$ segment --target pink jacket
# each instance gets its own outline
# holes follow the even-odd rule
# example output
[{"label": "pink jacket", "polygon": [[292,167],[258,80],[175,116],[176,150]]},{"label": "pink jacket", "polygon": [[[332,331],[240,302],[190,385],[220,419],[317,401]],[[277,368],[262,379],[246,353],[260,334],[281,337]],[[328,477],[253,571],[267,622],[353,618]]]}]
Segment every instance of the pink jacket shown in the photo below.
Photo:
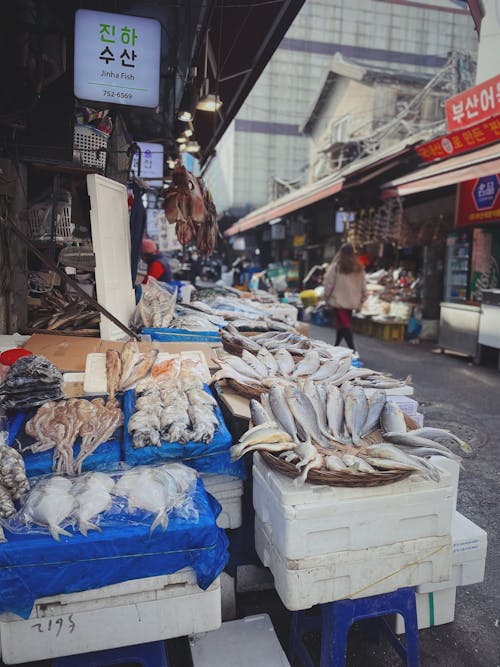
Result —
[{"label": "pink jacket", "polygon": [[336,264],[332,263],[325,274],[324,283],[324,296],[326,303],[332,307],[353,310],[359,310],[366,296],[366,280],[364,270],[360,272],[347,274],[339,273]]}]

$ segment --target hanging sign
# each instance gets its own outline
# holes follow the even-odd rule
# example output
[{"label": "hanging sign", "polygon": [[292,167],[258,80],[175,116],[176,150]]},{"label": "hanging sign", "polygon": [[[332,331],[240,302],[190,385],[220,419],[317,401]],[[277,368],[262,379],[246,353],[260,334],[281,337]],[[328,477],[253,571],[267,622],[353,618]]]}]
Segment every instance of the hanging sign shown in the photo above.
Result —
[{"label": "hanging sign", "polygon": [[468,89],[446,101],[445,105],[447,128],[450,133],[456,130],[467,128],[498,114],[500,114],[500,74],[483,82],[472,88]]},{"label": "hanging sign", "polygon": [[161,27],[159,22],[153,19],[80,9],[76,11],[75,21],[74,91],[76,97],[85,100],[92,100],[108,103],[153,108],[159,104],[159,90]]},{"label": "hanging sign", "polygon": [[[143,179],[148,179],[146,184],[156,187],[161,187],[163,184],[164,150],[163,145],[155,143],[136,142],[141,151],[140,172],[139,171],[139,155],[136,153],[133,158],[132,165],[132,169],[136,175]],[[157,178],[160,180],[148,180]]]},{"label": "hanging sign", "polygon": [[495,174],[463,182],[458,185],[456,213],[456,226],[462,226],[500,221],[500,175]]},{"label": "hanging sign", "polygon": [[456,155],[497,142],[500,138],[500,115],[498,117],[482,122],[472,127],[455,132],[451,134],[442,136],[416,147],[417,152],[423,162],[432,162],[433,160],[446,158]]}]

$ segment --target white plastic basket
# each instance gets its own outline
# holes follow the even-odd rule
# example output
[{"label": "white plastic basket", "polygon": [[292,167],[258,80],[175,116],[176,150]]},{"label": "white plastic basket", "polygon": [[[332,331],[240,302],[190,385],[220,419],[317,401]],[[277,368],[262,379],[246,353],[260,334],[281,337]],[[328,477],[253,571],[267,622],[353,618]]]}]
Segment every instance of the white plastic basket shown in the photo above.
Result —
[{"label": "white plastic basket", "polygon": [[108,136],[107,134],[91,126],[83,125],[76,125],[74,128],[74,150],[78,151],[82,165],[92,167],[96,167],[104,172],[106,165],[106,160],[107,156],[105,150],[98,150],[107,148]]},{"label": "white plastic basket", "polygon": [[[52,216],[52,203],[48,202],[33,205],[27,212],[28,222],[28,230],[30,238],[37,239],[45,238],[50,236]],[[59,203],[56,206],[56,216],[55,237],[61,239],[67,239],[72,238],[74,225],[71,221],[71,205]]]}]

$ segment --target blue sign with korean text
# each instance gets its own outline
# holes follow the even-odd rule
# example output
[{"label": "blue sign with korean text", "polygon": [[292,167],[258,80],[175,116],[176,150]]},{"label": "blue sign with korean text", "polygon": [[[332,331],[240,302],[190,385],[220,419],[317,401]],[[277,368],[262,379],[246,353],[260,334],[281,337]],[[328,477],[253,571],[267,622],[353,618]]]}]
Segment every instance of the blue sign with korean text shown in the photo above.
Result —
[{"label": "blue sign with korean text", "polygon": [[74,91],[76,97],[85,100],[91,100],[114,104],[118,104],[152,108],[157,106],[159,101],[159,88],[161,33],[161,27],[158,21],[147,18],[80,9],[75,13]]},{"label": "blue sign with korean text", "polygon": [[482,177],[477,180],[472,193],[475,203],[477,209],[480,210],[492,208],[495,202],[498,193],[500,189],[500,186],[497,175],[489,175],[491,176]]}]

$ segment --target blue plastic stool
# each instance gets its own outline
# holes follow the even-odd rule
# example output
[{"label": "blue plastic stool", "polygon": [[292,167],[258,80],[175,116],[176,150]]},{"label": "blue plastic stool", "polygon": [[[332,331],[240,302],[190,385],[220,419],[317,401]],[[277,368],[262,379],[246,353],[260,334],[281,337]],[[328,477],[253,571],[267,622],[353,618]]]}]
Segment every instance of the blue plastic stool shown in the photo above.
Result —
[{"label": "blue plastic stool", "polygon": [[[321,630],[321,652],[320,667],[345,667],[348,631],[354,622],[365,619],[376,619],[378,628],[385,634],[398,653],[406,662],[407,667],[419,667],[419,647],[415,592],[414,588],[402,588],[394,592],[360,599],[347,599],[320,605],[321,616],[306,616],[304,611],[293,612],[289,648],[289,659],[299,658],[305,667],[315,667],[310,655],[303,641],[304,633]],[[397,613],[403,616],[405,624],[406,649],[382,616]]]},{"label": "blue plastic stool", "polygon": [[168,660],[165,645],[163,641],[142,644],[76,655],[56,658],[52,662],[52,667],[106,667],[114,665],[124,665],[130,663],[137,663],[143,667],[168,667]]}]

